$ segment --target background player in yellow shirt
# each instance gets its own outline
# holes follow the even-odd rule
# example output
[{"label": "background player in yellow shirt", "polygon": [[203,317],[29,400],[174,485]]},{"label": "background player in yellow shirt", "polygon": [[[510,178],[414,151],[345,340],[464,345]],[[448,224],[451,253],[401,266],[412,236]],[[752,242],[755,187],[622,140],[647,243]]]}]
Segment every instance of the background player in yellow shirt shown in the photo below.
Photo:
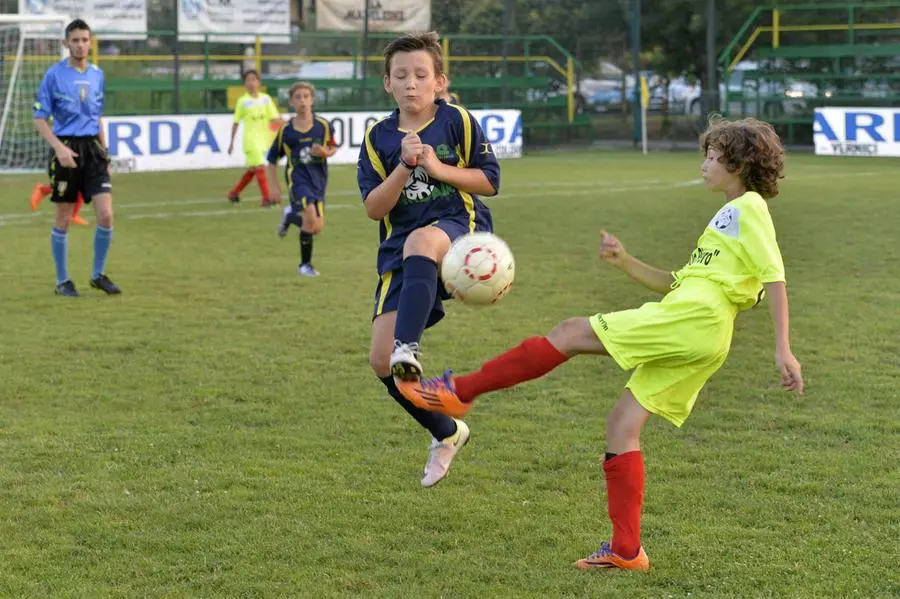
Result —
[{"label": "background player in yellow shirt", "polygon": [[228,154],[233,153],[236,134],[239,127],[243,122],[244,131],[242,145],[246,158],[247,170],[236,185],[228,192],[228,199],[235,203],[240,201],[240,193],[252,180],[255,176],[262,193],[261,206],[271,206],[277,202],[271,201],[265,166],[267,152],[274,136],[273,132],[278,130],[283,123],[275,103],[269,95],[260,91],[260,78],[255,70],[247,70],[243,79],[247,92],[238,99],[235,107],[234,120]]},{"label": "background player in yellow shirt", "polygon": [[720,121],[712,124],[700,140],[705,156],[701,171],[709,189],[725,193],[726,204],[713,216],[684,268],[674,273],[648,266],[627,253],[619,240],[604,231],[601,235],[600,257],[646,287],[665,295],[661,301],[647,303],[639,308],[565,320],[544,337],[533,337],[484,365],[477,373],[456,377],[449,372],[437,379],[397,384],[404,396],[417,406],[460,418],[478,395],[540,377],[577,354],[610,355],[622,369],[634,371],[621,398],[607,418],[605,472],[608,495],[608,513],[613,525],[612,542],[603,542],[599,550],[574,564],[579,568],[617,568],[647,571],[650,562],[640,542],[640,523],[644,484],[644,468],[640,445],[640,430],[653,413],[682,426],[705,382],[723,365],[730,348],[735,317],[740,311],[751,308],[768,295],[775,335],[775,360],[785,389],[803,393],[801,369],[790,348],[784,268],[766,200],[776,197],[783,166],[783,146],[771,125],[752,119],[734,122]]}]

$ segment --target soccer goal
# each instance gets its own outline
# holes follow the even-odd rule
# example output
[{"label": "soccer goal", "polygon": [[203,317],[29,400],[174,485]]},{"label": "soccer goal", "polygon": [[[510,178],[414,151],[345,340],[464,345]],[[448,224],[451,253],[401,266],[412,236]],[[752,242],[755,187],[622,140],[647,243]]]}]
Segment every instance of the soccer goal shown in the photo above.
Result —
[{"label": "soccer goal", "polygon": [[63,45],[64,31],[68,18],[64,16],[35,16],[12,14],[0,14],[0,101],[2,108],[0,115],[0,172],[41,170],[46,168],[49,151],[48,147],[35,130],[33,123],[33,108],[41,81],[48,68],[66,55]]}]

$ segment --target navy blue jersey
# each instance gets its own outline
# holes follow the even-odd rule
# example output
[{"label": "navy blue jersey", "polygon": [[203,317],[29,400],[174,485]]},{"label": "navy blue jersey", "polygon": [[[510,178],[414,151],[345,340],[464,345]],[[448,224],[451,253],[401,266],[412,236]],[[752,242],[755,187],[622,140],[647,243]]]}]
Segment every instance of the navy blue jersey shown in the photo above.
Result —
[{"label": "navy blue jersey", "polygon": [[276,164],[283,155],[288,157],[285,177],[293,198],[298,199],[304,197],[311,200],[324,200],[328,176],[327,159],[313,156],[310,152],[313,145],[318,144],[328,148],[335,145],[332,137],[330,124],[326,119],[314,115],[313,124],[305,131],[300,131],[295,128],[292,119],[281,128],[268,153],[267,161],[271,164]]},{"label": "navy blue jersey", "polygon": [[53,119],[53,133],[59,137],[94,137],[99,135],[101,118],[104,105],[104,92],[105,84],[103,71],[99,67],[89,64],[85,70],[81,71],[70,65],[68,59],[64,59],[48,69],[40,85],[34,107],[33,115],[35,119]]},{"label": "navy blue jersey", "polygon": [[[491,220],[489,210],[476,195],[461,191],[446,183],[430,178],[422,166],[412,171],[396,205],[380,223],[380,245],[378,253],[378,274],[401,268],[403,245],[407,236],[416,229],[443,220],[463,222],[470,232],[481,226],[488,226]],[[500,182],[500,168],[491,146],[486,140],[478,121],[463,107],[438,101],[435,117],[416,132],[423,143],[433,147],[436,155],[443,163],[463,168],[480,168],[494,187],[499,192]],[[409,132],[399,127],[399,110],[395,110],[392,114],[371,126],[365,136],[358,162],[358,183],[363,202],[373,189],[382,183],[399,164],[402,138]]]}]

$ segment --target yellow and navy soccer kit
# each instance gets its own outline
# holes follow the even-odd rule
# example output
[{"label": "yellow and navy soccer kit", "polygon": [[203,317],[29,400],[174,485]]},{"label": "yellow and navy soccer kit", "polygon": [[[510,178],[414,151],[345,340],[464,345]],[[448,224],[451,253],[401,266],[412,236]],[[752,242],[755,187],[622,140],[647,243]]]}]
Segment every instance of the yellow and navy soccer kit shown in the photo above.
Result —
[{"label": "yellow and navy soccer kit", "polygon": [[[418,228],[432,226],[442,229],[452,241],[465,234],[477,231],[493,231],[490,211],[476,195],[461,191],[446,183],[431,178],[422,166],[417,166],[410,174],[397,203],[379,225],[379,248],[377,254],[377,270],[379,278],[375,291],[374,317],[397,309],[402,281],[403,246],[408,235]],[[485,138],[479,122],[464,108],[438,100],[435,117],[416,131],[423,143],[432,146],[438,159],[443,163],[461,168],[477,168],[482,170],[496,191],[500,185],[500,168],[490,143]],[[400,162],[402,138],[409,132],[399,127],[399,110],[370,127],[361,148],[358,163],[358,184],[363,200],[397,168],[408,170]],[[445,315],[441,299],[450,299],[443,286],[439,283],[437,296],[426,326],[431,327]]]},{"label": "yellow and navy soccer kit", "polygon": [[83,196],[85,203],[90,203],[94,196],[111,192],[111,181],[109,173],[110,160],[107,151],[100,142],[100,125],[105,99],[105,80],[103,71],[97,66],[90,64],[82,71],[71,65],[68,59],[64,59],[49,68],[42,80],[38,90],[33,113],[34,118],[51,121],[54,134],[77,155],[75,168],[62,167],[53,153],[50,158],[48,169],[52,191],[51,201],[61,203],[76,203],[79,192]]},{"label": "yellow and navy soccer kit", "polygon": [[702,234],[687,264],[673,275],[675,280],[669,293],[659,302],[650,302],[636,309],[594,315],[591,319],[592,327],[610,355],[625,370],[635,369],[627,385],[641,405],[650,412],[661,416],[680,427],[690,414],[699,392],[711,376],[722,366],[729,352],[735,315],[760,303],[764,295],[764,284],[785,280],[783,261],[766,201],[757,193],[749,192],[729,202],[717,212]]},{"label": "yellow and navy soccer kit", "polygon": [[266,154],[272,141],[271,121],[280,117],[277,107],[271,97],[265,93],[259,92],[255,97],[246,92],[237,101],[234,114],[234,123],[243,123],[242,147],[246,157],[246,166],[251,167],[264,166]]},{"label": "yellow and navy soccer kit", "polygon": [[293,210],[301,212],[310,204],[315,204],[320,214],[323,208],[328,177],[328,167],[326,158],[311,155],[312,146],[318,144],[327,148],[335,146],[329,122],[324,118],[314,115],[313,122],[307,130],[302,131],[295,128],[291,119],[280,129],[268,152],[267,159],[268,163],[275,164],[283,157],[287,157],[285,177]]}]

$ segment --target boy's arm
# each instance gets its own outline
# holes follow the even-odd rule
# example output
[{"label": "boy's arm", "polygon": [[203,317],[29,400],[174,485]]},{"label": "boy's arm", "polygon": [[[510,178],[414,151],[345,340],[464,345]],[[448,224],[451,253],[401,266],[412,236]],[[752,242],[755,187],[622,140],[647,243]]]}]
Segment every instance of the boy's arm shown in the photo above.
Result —
[{"label": "boy's arm", "polygon": [[789,333],[789,312],[786,286],[783,280],[764,284],[770,307],[775,337],[775,353],[776,363],[782,378],[783,387],[789,391],[796,391],[799,395],[803,394],[803,382],[800,364],[791,351]]},{"label": "boy's arm", "polygon": [[233,120],[233,124],[231,132],[228,152],[229,156],[233,152],[234,148],[235,137],[239,127],[240,123],[243,118],[242,104],[238,103],[235,109]]},{"label": "boy's arm", "polygon": [[409,177],[411,171],[404,166],[400,165],[392,171],[390,175],[364,197],[364,203],[367,216],[373,220],[381,220],[392,210],[397,203]]},{"label": "boy's arm", "polygon": [[267,154],[267,172],[268,178],[272,185],[274,200],[280,201],[281,191],[280,183],[278,175],[278,162],[285,154],[283,144],[283,136],[284,128],[282,127],[276,136]]},{"label": "boy's arm", "polygon": [[431,146],[423,145],[423,153],[419,160],[431,177],[449,184],[461,191],[486,196],[493,196],[498,193],[500,185],[500,167],[490,143],[486,139],[479,123],[469,112],[463,109],[459,111],[459,121],[454,121],[456,138],[463,154],[462,158],[467,166],[464,168],[442,163]]},{"label": "boy's arm", "polygon": [[460,191],[485,196],[496,196],[497,190],[482,169],[477,167],[463,168],[456,167],[442,163],[436,156],[432,147],[426,145],[423,151],[424,157],[420,160],[431,178],[447,183]]},{"label": "boy's arm", "polygon": [[[373,220],[381,220],[395,207],[412,171],[401,162],[391,173],[387,174],[384,162],[376,148],[374,125],[366,133],[364,142],[361,146],[358,164],[358,183],[367,216]],[[410,133],[401,142],[401,160],[409,164],[415,161],[415,157],[422,149],[417,135]]]},{"label": "boy's arm", "polygon": [[671,291],[671,286],[676,281],[672,273],[648,265],[628,254],[619,240],[614,236],[603,230],[601,236],[600,256],[602,260],[619,268],[635,281],[646,287],[663,295]]},{"label": "boy's arm", "polygon": [[651,266],[629,255],[620,267],[628,276],[645,287],[664,295],[670,292],[675,279],[671,272],[662,270]]}]

